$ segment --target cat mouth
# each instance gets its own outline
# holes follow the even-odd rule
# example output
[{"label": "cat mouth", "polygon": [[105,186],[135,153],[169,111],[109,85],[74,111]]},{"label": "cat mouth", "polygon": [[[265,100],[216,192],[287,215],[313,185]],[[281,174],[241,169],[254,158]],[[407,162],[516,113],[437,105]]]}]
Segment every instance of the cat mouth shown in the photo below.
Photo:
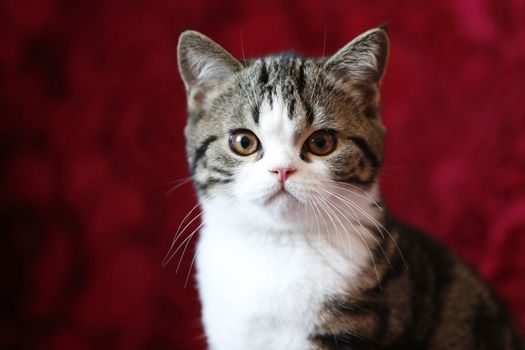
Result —
[{"label": "cat mouth", "polygon": [[265,204],[269,204],[278,200],[297,200],[296,197],[291,194],[288,190],[283,187],[277,191],[275,192],[265,199]]}]

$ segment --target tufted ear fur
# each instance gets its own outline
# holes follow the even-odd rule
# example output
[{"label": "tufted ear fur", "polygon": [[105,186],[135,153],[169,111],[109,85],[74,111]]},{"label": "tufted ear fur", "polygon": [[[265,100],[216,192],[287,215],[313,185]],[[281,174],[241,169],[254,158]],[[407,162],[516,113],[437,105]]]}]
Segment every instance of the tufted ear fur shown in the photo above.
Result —
[{"label": "tufted ear fur", "polygon": [[342,48],[325,62],[325,68],[328,72],[335,80],[344,84],[349,83],[353,83],[369,85],[371,83],[380,84],[382,78],[384,73],[388,57],[389,43],[387,32],[382,28],[374,28],[360,35]]},{"label": "tufted ear fur", "polygon": [[199,108],[212,88],[231,77],[235,73],[243,68],[242,64],[237,60],[228,52],[212,40],[202,34],[195,31],[185,31],[179,36],[178,49],[178,63],[179,71],[184,82],[188,97],[188,106]]}]

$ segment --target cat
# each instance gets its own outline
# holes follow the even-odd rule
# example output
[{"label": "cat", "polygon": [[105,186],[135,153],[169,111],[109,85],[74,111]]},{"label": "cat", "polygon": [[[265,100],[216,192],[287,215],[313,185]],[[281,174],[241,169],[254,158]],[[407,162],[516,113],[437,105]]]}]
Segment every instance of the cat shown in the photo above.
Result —
[{"label": "cat", "polygon": [[380,86],[388,59],[389,41],[386,29],[379,27],[363,33],[329,57],[308,58],[292,52],[279,53],[248,60],[236,58],[206,36],[194,31],[184,31],[180,36],[178,46],[179,69],[187,94],[188,121],[185,130],[187,158],[203,215],[196,256],[197,284],[202,305],[202,317],[209,348],[215,350],[298,349],[523,349],[522,340],[501,302],[471,269],[426,235],[392,217],[383,203],[378,184],[385,129],[380,118]]}]

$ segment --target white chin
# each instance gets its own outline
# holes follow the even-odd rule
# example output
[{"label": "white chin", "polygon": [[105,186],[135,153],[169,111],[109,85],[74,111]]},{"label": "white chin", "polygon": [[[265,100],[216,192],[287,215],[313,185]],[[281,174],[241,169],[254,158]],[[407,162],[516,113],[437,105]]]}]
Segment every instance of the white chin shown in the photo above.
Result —
[{"label": "white chin", "polygon": [[261,206],[263,210],[267,210],[273,217],[284,219],[291,221],[295,221],[296,217],[300,215],[302,205],[292,194],[288,193],[279,193],[269,198],[269,200],[264,202]]},{"label": "white chin", "polygon": [[286,192],[280,192],[275,195],[269,200],[268,205],[278,206],[283,208],[284,209],[289,206],[294,204],[295,203],[292,203],[297,201],[290,193]]}]

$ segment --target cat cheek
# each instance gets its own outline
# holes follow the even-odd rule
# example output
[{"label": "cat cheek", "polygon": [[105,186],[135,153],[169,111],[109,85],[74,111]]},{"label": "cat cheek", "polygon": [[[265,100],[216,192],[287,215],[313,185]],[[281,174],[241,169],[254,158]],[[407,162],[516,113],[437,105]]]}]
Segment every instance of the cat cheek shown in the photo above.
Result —
[{"label": "cat cheek", "polygon": [[313,162],[309,163],[307,167],[307,171],[308,175],[313,176],[321,181],[322,180],[327,180],[331,179],[333,171],[333,170],[329,163],[325,160],[314,160]]},{"label": "cat cheek", "polygon": [[249,200],[254,193],[254,189],[256,188],[259,181],[259,177],[257,169],[253,164],[243,164],[240,168],[236,175],[233,188],[233,193],[236,198],[240,201],[245,201]]}]

